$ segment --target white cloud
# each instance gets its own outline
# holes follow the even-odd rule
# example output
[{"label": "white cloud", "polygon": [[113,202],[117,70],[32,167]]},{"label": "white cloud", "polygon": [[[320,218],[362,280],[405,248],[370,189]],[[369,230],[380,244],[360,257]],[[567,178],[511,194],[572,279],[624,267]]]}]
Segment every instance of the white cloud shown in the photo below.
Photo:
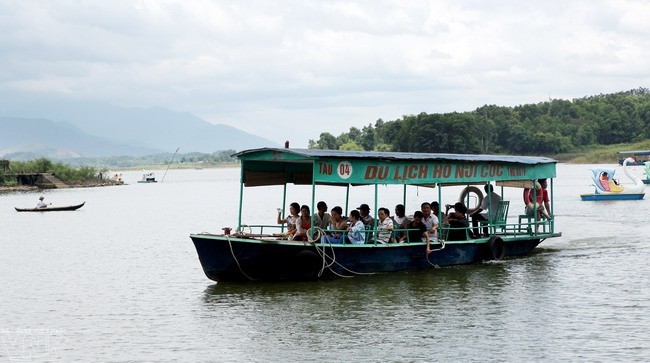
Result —
[{"label": "white cloud", "polygon": [[0,91],[4,94],[56,94],[72,98],[95,99],[125,106],[160,106],[191,112],[212,122],[225,123],[280,142],[291,137],[293,145],[302,146],[325,130],[336,135],[352,126],[362,127],[379,119],[390,120],[409,114],[471,110],[484,104],[514,105],[556,98],[571,98],[648,86],[650,26],[644,16],[650,13],[650,4],[642,1],[576,1],[572,2],[468,1],[206,1],[43,1],[0,2]]}]

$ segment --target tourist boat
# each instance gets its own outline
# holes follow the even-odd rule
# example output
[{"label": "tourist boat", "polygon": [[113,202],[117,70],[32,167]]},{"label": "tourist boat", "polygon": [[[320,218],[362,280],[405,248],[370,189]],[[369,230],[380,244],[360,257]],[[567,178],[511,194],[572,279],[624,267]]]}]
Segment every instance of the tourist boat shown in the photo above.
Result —
[{"label": "tourist boat", "polygon": [[[379,185],[399,185],[406,203],[407,186],[438,188],[438,202],[443,198],[441,188],[462,185],[477,190],[474,186],[494,182],[503,195],[504,188],[517,188],[517,196],[526,187],[533,188],[533,194],[543,191],[534,187],[538,178],[549,178],[551,202],[557,161],[543,157],[416,153],[338,151],[312,149],[264,148],[243,151],[235,154],[241,161],[240,200],[237,229],[231,233],[231,228],[223,228],[223,234],[204,233],[190,234],[206,277],[216,281],[275,280],[299,280],[430,268],[462,264],[469,264],[512,256],[528,256],[544,239],[562,236],[555,229],[554,219],[541,221],[529,216],[526,223],[507,224],[503,222],[498,226],[488,226],[491,233],[488,237],[457,241],[445,240],[444,236],[451,228],[440,228],[440,239],[431,242],[432,253],[426,254],[426,242],[421,241],[378,243],[371,237],[377,234],[376,223],[366,230],[367,242],[363,244],[330,244],[318,237],[327,231],[310,229],[308,242],[286,240],[280,225],[258,225],[244,224],[242,220],[244,193],[248,188],[276,185],[284,186],[284,193],[277,198],[284,204],[288,184],[311,185],[311,210],[315,210],[315,188],[325,185],[342,187],[341,198],[345,197],[344,214],[348,208],[350,188],[359,185],[374,186],[375,204],[373,215],[377,215]],[[461,193],[463,198],[468,194],[466,189]],[[270,233],[276,227],[280,233]]]},{"label": "tourist boat", "polygon": [[638,200],[644,198],[644,182],[639,178],[630,173],[627,166],[634,163],[634,159],[630,157],[624,160],[622,166],[624,173],[633,183],[633,185],[628,185],[620,184],[614,177],[615,173],[615,169],[597,168],[591,169],[594,192],[580,195],[583,201],[623,200]]},{"label": "tourist boat", "polygon": [[621,151],[617,153],[622,156],[618,159],[619,165],[623,165],[624,160],[628,158],[633,158],[633,160],[626,165],[633,166],[643,166],[645,162],[650,162],[650,150],[637,150],[635,151]]},{"label": "tourist boat", "polygon": [[157,183],[154,172],[147,172],[143,170],[143,172],[140,180],[136,181],[139,183]]},{"label": "tourist boat", "polygon": [[644,175],[646,176],[645,179],[642,180],[644,184],[650,184],[650,161],[646,161],[645,163],[644,161]]},{"label": "tourist boat", "polygon": [[41,212],[64,211],[73,211],[78,209],[84,206],[85,202],[82,203],[77,205],[68,206],[54,207],[49,206],[41,208],[19,208],[15,207],[16,211],[21,212]]}]

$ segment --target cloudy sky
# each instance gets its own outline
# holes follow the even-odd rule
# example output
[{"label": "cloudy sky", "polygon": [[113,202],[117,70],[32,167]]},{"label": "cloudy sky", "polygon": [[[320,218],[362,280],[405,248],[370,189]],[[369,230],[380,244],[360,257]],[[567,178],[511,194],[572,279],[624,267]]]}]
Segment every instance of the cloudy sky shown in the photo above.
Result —
[{"label": "cloudy sky", "polygon": [[227,124],[281,143],[292,139],[292,146],[304,146],[325,131],[337,135],[353,126],[363,127],[380,119],[393,120],[409,114],[469,111],[488,103],[505,106],[542,102],[552,98],[568,99],[650,86],[650,1],[417,1],[323,1],[97,0],[59,1],[0,0],[0,96],[6,98],[55,97],[103,101],[123,107],[165,107],[173,110],[190,112],[212,123]]}]

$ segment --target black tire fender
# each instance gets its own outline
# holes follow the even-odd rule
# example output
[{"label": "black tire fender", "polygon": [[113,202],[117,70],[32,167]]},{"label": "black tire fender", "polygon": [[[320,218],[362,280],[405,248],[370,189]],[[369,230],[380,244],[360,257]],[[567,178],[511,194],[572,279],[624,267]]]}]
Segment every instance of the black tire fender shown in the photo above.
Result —
[{"label": "black tire fender", "polygon": [[489,260],[502,260],[505,256],[505,249],[504,242],[501,237],[493,235],[488,239],[487,245],[488,249],[486,259]]},{"label": "black tire fender", "polygon": [[304,250],[297,253],[294,257],[293,269],[298,279],[311,279],[316,278],[322,266],[322,259],[313,251],[308,250]]}]

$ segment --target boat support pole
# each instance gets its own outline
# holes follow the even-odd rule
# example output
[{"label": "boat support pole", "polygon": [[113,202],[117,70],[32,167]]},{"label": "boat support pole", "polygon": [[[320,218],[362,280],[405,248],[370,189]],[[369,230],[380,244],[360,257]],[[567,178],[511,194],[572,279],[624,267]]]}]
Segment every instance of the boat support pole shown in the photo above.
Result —
[{"label": "boat support pole", "polygon": [[[282,210],[282,216],[285,216],[286,197],[287,187],[286,183],[284,183],[283,188]],[[281,233],[284,233],[284,224],[285,223],[281,224]]]},{"label": "boat support pole", "polygon": [[242,162],[240,174],[240,186],[239,205],[238,222],[238,226],[237,231],[241,231],[242,223],[242,209],[243,201],[244,179],[244,163]]},{"label": "boat support pole", "polygon": [[350,189],[350,185],[349,182],[346,186],[346,208],[345,212],[346,218],[349,214],[349,197]]},{"label": "boat support pole", "polygon": [[[313,227],[309,229],[309,240],[313,240],[315,227],[314,224],[314,216],[317,212],[315,208],[315,179],[313,176],[317,174],[314,170],[312,173],[312,187],[311,204],[311,217],[310,226]],[[314,169],[316,164],[314,162]]]},{"label": "boat support pole", "polygon": [[375,184],[374,193],[374,213],[375,217],[373,221],[373,232],[374,230],[373,237],[374,243],[376,246],[377,242],[377,236],[378,238],[377,230],[378,218],[379,220],[378,213],[378,184]]}]

